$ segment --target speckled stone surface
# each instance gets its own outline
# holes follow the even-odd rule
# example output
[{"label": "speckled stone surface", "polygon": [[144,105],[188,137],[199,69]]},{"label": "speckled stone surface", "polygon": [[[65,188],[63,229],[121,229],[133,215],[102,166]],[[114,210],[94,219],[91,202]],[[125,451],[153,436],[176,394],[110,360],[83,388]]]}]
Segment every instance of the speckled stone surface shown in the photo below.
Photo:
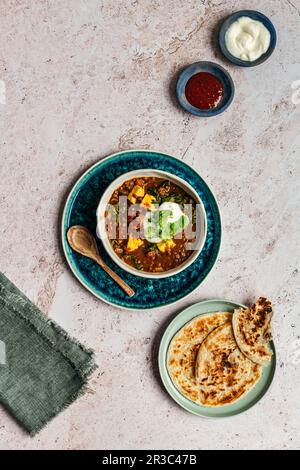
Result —
[{"label": "speckled stone surface", "polygon": [[[90,383],[89,392],[54,420],[34,438],[30,438],[1,407],[0,412],[0,449],[97,449],[156,448],[183,449],[298,448],[300,443],[299,404],[300,384],[299,257],[299,148],[300,96],[292,86],[299,87],[300,74],[299,57],[300,0],[255,0],[251,1],[191,0],[124,1],[118,0],[54,0],[35,2],[28,0],[2,0],[0,8],[1,55],[0,60],[0,129],[1,143],[0,190],[0,269],[46,314],[95,351],[99,366]],[[70,272],[61,253],[59,230],[62,207],[68,192],[79,175],[100,158],[115,151],[129,148],[149,148],[176,155],[199,171],[214,191],[222,212],[224,233],[220,256],[215,268],[200,288],[176,306],[147,313],[122,311],[104,304],[82,288]],[[226,298],[246,303],[263,294],[269,296],[275,304],[274,333],[278,355],[278,371],[272,388],[259,404],[245,414],[219,422],[203,420],[180,409],[165,393],[159,381],[156,360],[157,347],[162,332],[174,314],[191,303],[209,298]],[[233,11],[248,7],[257,8],[271,17],[278,31],[278,46],[271,59],[260,67],[247,70],[234,67],[224,61],[216,46],[216,34],[222,18]],[[177,107],[174,97],[174,77],[183,66],[202,59],[217,61],[229,70],[236,84],[236,100],[225,114],[207,121],[187,114]]]}]

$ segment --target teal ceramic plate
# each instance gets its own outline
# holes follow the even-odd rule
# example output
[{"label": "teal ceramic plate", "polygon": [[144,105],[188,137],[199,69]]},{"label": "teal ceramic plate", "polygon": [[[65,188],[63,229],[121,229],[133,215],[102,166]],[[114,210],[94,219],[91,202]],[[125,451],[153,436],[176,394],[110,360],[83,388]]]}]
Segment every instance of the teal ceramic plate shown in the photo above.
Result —
[{"label": "teal ceramic plate", "polygon": [[168,373],[166,362],[168,349],[170,342],[176,333],[187,323],[197,316],[204,314],[220,311],[224,311],[233,312],[235,308],[244,307],[244,305],[224,300],[211,300],[198,303],[186,309],[178,315],[175,318],[168,326],[162,338],[159,351],[159,367],[161,378],[166,389],[170,395],[181,407],[194,414],[208,418],[221,418],[233,416],[241,413],[247,410],[253,406],[265,395],[271,384],[274,376],[276,365],[276,356],[274,343],[271,340],[270,345],[273,352],[273,356],[269,365],[263,368],[263,373],[258,383],[242,398],[233,404],[220,407],[209,407],[201,406],[189,400],[179,392],[173,383]]},{"label": "teal ceramic plate", "polygon": [[[219,211],[215,198],[205,182],[193,169],[179,160],[163,153],[140,150],[134,150],[117,153],[101,160],[84,173],[74,186],[67,200],[62,219],[62,242],[65,255],[71,269],[78,280],[91,292],[97,297],[108,303],[122,308],[142,310],[147,309],[155,309],[172,304],[185,297],[197,288],[203,281],[211,270],[216,261],[221,241],[221,224]],[[186,181],[197,191],[205,207],[207,219],[207,234],[205,243],[201,252],[193,264],[177,275],[164,279],[155,280],[138,277],[125,271],[113,262],[99,240],[98,245],[100,253],[106,263],[126,281],[137,293],[130,299],[122,290],[101,268],[89,259],[79,255],[70,248],[66,236],[67,231],[70,226],[79,224],[88,227],[96,237],[96,210],[101,196],[110,183],[126,172],[142,168],[158,169],[169,172],[180,177]]]}]

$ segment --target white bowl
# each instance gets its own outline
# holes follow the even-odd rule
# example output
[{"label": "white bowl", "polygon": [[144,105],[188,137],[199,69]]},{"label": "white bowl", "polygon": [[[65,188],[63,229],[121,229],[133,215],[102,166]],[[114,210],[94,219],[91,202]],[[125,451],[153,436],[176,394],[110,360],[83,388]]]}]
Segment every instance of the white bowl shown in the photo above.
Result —
[{"label": "white bowl", "polygon": [[[207,221],[205,208],[198,194],[191,185],[182,179],[168,172],[152,169],[141,169],[125,173],[113,181],[107,188],[101,198],[96,212],[97,222],[97,235],[101,240],[105,249],[115,263],[127,272],[140,277],[151,279],[159,279],[169,277],[179,273],[185,269],[193,263],[199,255],[205,243],[207,231]],[[181,264],[175,268],[164,272],[147,272],[141,271],[130,266],[121,259],[115,252],[109,240],[105,224],[105,213],[107,205],[114,191],[120,187],[124,182],[137,177],[153,177],[165,179],[171,181],[181,188],[194,199],[198,206],[200,218],[200,234],[196,243],[196,246],[191,255]]]}]

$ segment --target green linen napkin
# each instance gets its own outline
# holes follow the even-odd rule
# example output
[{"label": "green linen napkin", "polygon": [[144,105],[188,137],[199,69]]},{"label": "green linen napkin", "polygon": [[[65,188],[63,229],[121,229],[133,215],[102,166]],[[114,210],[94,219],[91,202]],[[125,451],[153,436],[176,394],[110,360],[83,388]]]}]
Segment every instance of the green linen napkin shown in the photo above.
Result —
[{"label": "green linen napkin", "polygon": [[93,356],[93,352],[84,348],[81,344],[72,338],[56,324],[39,311],[4,275],[0,273],[0,401],[25,428],[32,434],[38,432],[47,422],[84,393],[89,376],[96,367]]}]

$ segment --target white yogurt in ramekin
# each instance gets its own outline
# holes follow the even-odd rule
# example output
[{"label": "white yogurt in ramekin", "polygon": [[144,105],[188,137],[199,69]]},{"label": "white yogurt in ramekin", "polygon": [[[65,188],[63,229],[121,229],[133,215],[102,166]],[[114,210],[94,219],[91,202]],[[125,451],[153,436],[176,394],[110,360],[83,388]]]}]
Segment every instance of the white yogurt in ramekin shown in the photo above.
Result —
[{"label": "white yogurt in ramekin", "polygon": [[267,52],[270,46],[271,39],[271,35],[269,31],[263,23],[246,16],[242,16],[232,23],[228,29],[225,38],[226,46],[231,55],[241,60],[252,62],[258,60],[261,56]]}]

